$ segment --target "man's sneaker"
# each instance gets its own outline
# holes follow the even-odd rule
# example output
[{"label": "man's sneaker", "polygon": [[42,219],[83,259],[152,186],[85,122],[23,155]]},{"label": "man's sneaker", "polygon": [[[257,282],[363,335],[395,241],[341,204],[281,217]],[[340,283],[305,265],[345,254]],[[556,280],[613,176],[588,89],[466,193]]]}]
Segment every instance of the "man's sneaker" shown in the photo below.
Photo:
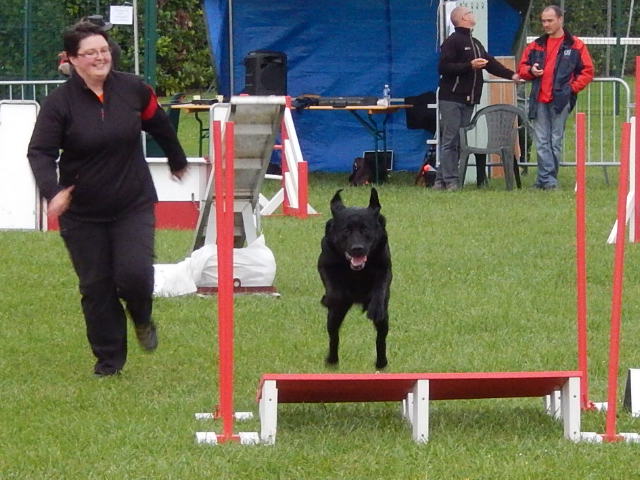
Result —
[{"label": "man's sneaker", "polygon": [[433,186],[432,185],[432,190],[441,191],[445,190],[445,186],[444,183],[440,182],[435,182]]},{"label": "man's sneaker", "polygon": [[142,348],[147,351],[154,351],[158,345],[158,341],[156,327],[153,321],[151,321],[144,325],[135,325],[135,332],[139,343]]},{"label": "man's sneaker", "polygon": [[554,190],[558,189],[557,188],[557,184],[542,184],[536,183],[532,186],[534,186],[534,188],[545,191]]},{"label": "man's sneaker", "polygon": [[458,184],[456,183],[450,183],[446,185],[446,190],[449,191],[458,191],[459,189]]}]

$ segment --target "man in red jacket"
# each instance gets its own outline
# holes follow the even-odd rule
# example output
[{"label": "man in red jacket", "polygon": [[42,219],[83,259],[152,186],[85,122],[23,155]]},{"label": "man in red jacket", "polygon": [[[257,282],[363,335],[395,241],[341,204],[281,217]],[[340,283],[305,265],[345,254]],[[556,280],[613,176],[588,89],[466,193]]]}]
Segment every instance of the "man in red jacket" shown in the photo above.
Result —
[{"label": "man in red jacket", "polygon": [[545,34],[530,43],[523,52],[518,69],[521,79],[533,81],[529,104],[529,118],[533,119],[538,161],[538,172],[535,187],[544,190],[552,190],[558,187],[557,179],[566,119],[576,103],[577,93],[584,89],[593,78],[595,69],[586,45],[579,38],[572,36],[563,26],[564,15],[561,8],[555,5],[546,7],[540,16]]}]

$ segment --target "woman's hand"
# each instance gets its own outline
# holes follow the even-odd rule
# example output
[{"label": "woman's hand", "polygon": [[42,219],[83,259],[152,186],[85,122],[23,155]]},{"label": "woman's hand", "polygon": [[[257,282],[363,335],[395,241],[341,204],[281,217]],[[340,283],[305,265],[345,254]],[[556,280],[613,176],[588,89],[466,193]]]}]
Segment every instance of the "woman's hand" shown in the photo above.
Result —
[{"label": "woman's hand", "polygon": [[185,168],[171,172],[171,178],[177,181],[181,181],[186,174],[187,172],[187,167],[183,167]]},{"label": "woman's hand", "polygon": [[69,207],[71,202],[72,196],[72,192],[76,186],[71,186],[65,188],[53,197],[49,203],[47,209],[48,213],[53,215],[58,216],[62,215]]}]

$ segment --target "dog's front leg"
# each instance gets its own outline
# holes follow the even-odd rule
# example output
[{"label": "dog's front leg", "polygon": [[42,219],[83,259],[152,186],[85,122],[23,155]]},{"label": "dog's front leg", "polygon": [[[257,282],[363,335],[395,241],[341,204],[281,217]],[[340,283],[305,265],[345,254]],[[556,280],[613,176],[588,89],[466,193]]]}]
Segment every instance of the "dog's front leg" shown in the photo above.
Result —
[{"label": "dog's front leg", "polygon": [[329,337],[329,351],[325,360],[327,365],[334,366],[338,364],[339,360],[338,352],[339,344],[339,330],[344,319],[352,303],[340,303],[335,300],[330,300],[328,306],[327,329]]},{"label": "dog's front leg", "polygon": [[386,353],[386,339],[388,332],[388,316],[385,316],[384,320],[379,322],[374,323],[376,330],[376,369],[382,369],[386,367],[388,363]]},{"label": "dog's front leg", "polygon": [[372,289],[367,306],[367,317],[376,324],[383,322],[388,323],[388,306],[390,293],[389,288],[391,278],[385,276],[376,283]]},{"label": "dog's front leg", "polygon": [[390,275],[383,277],[379,283],[373,288],[370,300],[367,307],[367,315],[373,322],[376,329],[376,369],[384,369],[388,363],[386,353],[386,339],[389,327],[388,318],[389,287],[391,280]]}]

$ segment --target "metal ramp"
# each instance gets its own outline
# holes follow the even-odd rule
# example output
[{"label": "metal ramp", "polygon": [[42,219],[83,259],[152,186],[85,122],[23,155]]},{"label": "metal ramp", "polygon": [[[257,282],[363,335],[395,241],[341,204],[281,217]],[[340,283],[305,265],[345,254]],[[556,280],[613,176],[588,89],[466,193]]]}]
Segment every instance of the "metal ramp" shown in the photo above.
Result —
[{"label": "metal ramp", "polygon": [[[286,96],[232,96],[229,103],[212,104],[210,111],[210,122],[221,121],[224,135],[224,122],[234,122],[235,177],[234,186],[234,248],[240,248],[256,239],[260,233],[260,219],[259,194],[272,153],[276,136],[280,129],[286,101]],[[192,250],[196,250],[207,244],[216,244],[216,232],[215,209],[211,208],[215,198],[214,168],[212,167],[201,209]],[[208,149],[213,166],[213,138]]]}]

